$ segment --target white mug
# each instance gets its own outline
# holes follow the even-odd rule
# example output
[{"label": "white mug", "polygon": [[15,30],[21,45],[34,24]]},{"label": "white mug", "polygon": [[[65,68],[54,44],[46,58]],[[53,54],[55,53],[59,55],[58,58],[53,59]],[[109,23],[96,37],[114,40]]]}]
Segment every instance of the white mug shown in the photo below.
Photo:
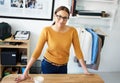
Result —
[{"label": "white mug", "polygon": [[43,83],[44,79],[45,78],[41,76],[37,76],[35,77],[34,78],[34,83]]}]

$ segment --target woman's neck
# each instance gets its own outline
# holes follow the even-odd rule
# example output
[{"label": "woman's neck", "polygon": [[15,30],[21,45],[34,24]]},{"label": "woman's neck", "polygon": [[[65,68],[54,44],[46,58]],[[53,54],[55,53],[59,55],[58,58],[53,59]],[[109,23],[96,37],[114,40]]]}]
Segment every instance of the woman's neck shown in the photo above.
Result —
[{"label": "woman's neck", "polygon": [[65,32],[67,28],[66,26],[59,26],[61,27],[54,25],[53,24],[52,29],[58,32]]}]

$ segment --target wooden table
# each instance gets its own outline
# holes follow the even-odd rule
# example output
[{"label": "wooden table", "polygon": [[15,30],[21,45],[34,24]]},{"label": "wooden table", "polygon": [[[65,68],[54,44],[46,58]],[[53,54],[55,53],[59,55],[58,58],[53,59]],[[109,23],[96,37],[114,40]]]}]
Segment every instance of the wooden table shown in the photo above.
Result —
[{"label": "wooden table", "polygon": [[[44,78],[44,83],[104,83],[104,82],[99,75],[95,74],[90,76],[91,75],[77,74],[30,74],[30,76],[34,78],[36,76],[43,76]],[[6,76],[2,79],[1,83],[17,83],[13,80],[19,75],[15,74],[11,74],[7,76]],[[27,79],[27,80],[20,82],[23,83],[34,83],[34,81],[30,79]]]}]

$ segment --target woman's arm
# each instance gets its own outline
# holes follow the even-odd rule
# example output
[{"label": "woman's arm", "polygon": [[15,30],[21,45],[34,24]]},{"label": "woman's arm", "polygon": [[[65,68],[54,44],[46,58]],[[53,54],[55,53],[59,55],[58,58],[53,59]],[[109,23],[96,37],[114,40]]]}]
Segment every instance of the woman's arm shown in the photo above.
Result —
[{"label": "woman's arm", "polygon": [[76,58],[79,59],[79,63],[80,63],[83,69],[85,74],[90,74],[87,69],[86,64],[85,64],[83,55],[80,45],[79,37],[76,29],[75,28],[73,35],[73,41],[72,39],[74,48],[76,54]]},{"label": "woman's arm", "polygon": [[18,76],[15,80],[17,83],[26,79],[30,77],[29,76],[28,74],[31,67],[36,60],[37,60],[41,53],[46,41],[47,41],[47,36],[46,38],[47,34],[46,36],[47,32],[47,28],[44,28],[41,33],[40,38],[39,36],[38,42],[34,51],[31,58],[28,63],[24,72],[21,76]]},{"label": "woman's arm", "polygon": [[79,63],[80,63],[83,69],[85,74],[90,74],[88,71],[88,70],[85,63],[83,59],[79,59]]},{"label": "woman's arm", "polygon": [[30,69],[33,64],[37,59],[33,58],[32,56],[30,60],[31,61],[29,61],[23,74],[24,76],[28,76],[27,75]]},{"label": "woman's arm", "polygon": [[24,73],[16,78],[15,81],[18,83],[21,81],[26,80],[28,78],[30,78],[28,74],[31,67],[36,60],[36,59],[32,57],[28,63],[24,72]]}]

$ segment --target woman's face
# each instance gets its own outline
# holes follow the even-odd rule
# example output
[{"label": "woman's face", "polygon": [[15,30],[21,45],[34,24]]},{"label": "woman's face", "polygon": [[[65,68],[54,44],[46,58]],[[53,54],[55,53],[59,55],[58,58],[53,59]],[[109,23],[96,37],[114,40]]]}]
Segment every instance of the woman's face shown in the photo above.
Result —
[{"label": "woman's face", "polygon": [[58,11],[55,15],[55,24],[59,27],[64,27],[65,26],[67,21],[69,17],[67,12],[63,10]]}]

